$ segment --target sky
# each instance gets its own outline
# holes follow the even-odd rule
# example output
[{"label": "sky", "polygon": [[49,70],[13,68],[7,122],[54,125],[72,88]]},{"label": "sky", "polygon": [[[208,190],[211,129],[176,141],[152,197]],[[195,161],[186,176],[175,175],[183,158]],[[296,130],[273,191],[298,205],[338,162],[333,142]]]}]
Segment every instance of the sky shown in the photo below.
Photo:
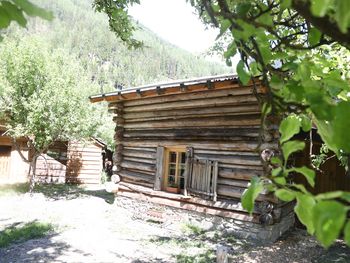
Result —
[{"label": "sky", "polygon": [[201,53],[206,51],[209,47],[213,45],[215,39],[218,34],[219,30],[210,29],[206,30],[204,24],[199,20],[198,16],[194,14],[194,10],[189,3],[184,0],[140,0],[141,4],[132,6],[129,10],[129,14],[145,26],[162,38],[175,45],[193,53]]}]

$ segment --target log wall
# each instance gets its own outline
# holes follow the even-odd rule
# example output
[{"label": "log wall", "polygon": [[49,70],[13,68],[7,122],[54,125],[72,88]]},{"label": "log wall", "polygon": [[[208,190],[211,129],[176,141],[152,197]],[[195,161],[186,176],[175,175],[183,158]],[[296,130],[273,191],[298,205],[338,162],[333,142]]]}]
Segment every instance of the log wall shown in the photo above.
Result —
[{"label": "log wall", "polygon": [[[157,167],[157,147],[178,146],[192,147],[194,152],[194,158],[201,159],[207,159],[218,162],[217,200],[233,200],[238,203],[252,176],[263,174],[263,166],[260,159],[259,143],[263,148],[276,148],[275,131],[267,129],[260,129],[261,118],[261,112],[259,104],[253,92],[253,86],[243,87],[232,81],[220,82],[221,90],[209,89],[204,91],[190,92],[142,98],[142,93],[137,99],[116,101],[109,103],[109,110],[113,112],[116,125],[115,133],[116,147],[114,159],[117,169],[117,173],[121,178],[122,182],[153,189]],[[257,200],[262,201],[276,201],[272,196],[262,194]],[[262,87],[258,87],[258,92],[262,92]]]}]

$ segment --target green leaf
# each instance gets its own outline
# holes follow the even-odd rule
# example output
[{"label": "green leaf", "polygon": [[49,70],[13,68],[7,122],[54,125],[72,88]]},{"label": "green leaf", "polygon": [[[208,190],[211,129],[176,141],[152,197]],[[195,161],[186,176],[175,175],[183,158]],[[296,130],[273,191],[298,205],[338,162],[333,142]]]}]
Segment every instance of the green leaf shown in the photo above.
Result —
[{"label": "green leaf", "polygon": [[[226,19],[225,19],[221,21],[220,24],[220,32],[218,36],[217,35],[216,40],[218,40],[227,30],[231,25],[231,24],[230,20]],[[234,43],[233,41],[231,44]]]},{"label": "green leaf", "polygon": [[282,143],[288,140],[294,136],[295,134],[299,133],[300,129],[300,124],[301,126],[299,119],[294,115],[289,115],[287,118],[283,119],[281,123],[279,128],[279,132],[281,133],[280,143]]},{"label": "green leaf", "polygon": [[287,182],[285,177],[274,177],[273,179],[276,184],[282,185],[286,185]]},{"label": "green leaf", "polygon": [[347,210],[344,205],[336,201],[321,201],[315,205],[312,213],[316,236],[327,249],[334,241],[338,237],[346,219],[346,214]]},{"label": "green leaf", "polygon": [[279,157],[273,156],[270,161],[272,164],[278,165],[282,165],[282,161]]},{"label": "green leaf", "polygon": [[312,123],[310,118],[304,115],[301,115],[300,117],[301,121],[300,124],[301,122],[301,127],[304,132],[306,132],[310,131],[312,127]]},{"label": "green leaf", "polygon": [[347,31],[350,21],[350,1],[345,0],[336,0],[335,5],[335,19],[341,32],[345,34],[348,30]]},{"label": "green leaf", "polygon": [[0,7],[0,28],[6,28],[10,25],[11,21],[11,20],[8,14],[5,9],[1,6]]},{"label": "green leaf", "polygon": [[241,2],[243,3],[238,3],[236,9],[237,15],[241,17],[245,17],[248,13],[251,7],[251,4],[247,2]]},{"label": "green leaf", "polygon": [[305,146],[305,144],[304,142],[293,140],[295,141],[289,141],[283,144],[281,148],[282,148],[282,150],[285,162],[287,162],[288,159],[290,155],[291,154],[298,151],[303,150]]},{"label": "green leaf", "polygon": [[330,4],[333,1],[331,0],[312,0],[311,3],[311,11],[314,16],[322,17],[325,16],[326,13],[329,8]]},{"label": "green leaf", "polygon": [[302,224],[303,223],[307,228],[307,230],[309,234],[313,234],[315,230],[312,218],[313,218],[312,214],[313,208],[314,207],[316,203],[313,197],[309,195],[298,193],[297,196],[297,203],[294,209],[295,212]]},{"label": "green leaf", "polygon": [[292,0],[281,0],[280,5],[281,10],[284,10],[291,7]]},{"label": "green leaf", "polygon": [[315,186],[315,171],[305,166],[301,167],[294,167],[292,170],[301,174],[303,174],[309,184],[313,187]]},{"label": "green leaf", "polygon": [[244,67],[244,63],[241,59],[237,65],[237,66],[236,70],[240,80],[244,86],[245,85],[248,84],[248,83],[250,79],[250,75],[245,71]]},{"label": "green leaf", "polygon": [[344,240],[349,247],[350,245],[350,221],[349,219],[344,229]]},{"label": "green leaf", "polygon": [[25,27],[27,22],[27,21],[24,17],[22,11],[15,5],[7,1],[2,1],[2,6],[6,11],[11,20],[13,20],[17,22],[20,26]]},{"label": "green leaf", "polygon": [[271,173],[272,176],[277,176],[282,172],[282,168],[280,167],[273,169]]},{"label": "green leaf", "polygon": [[247,210],[250,214],[251,215],[253,211],[254,205],[255,200],[258,196],[263,190],[263,184],[260,179],[259,177],[253,177],[251,180],[251,182],[249,187],[243,194],[241,199],[243,208]]},{"label": "green leaf", "polygon": [[275,191],[275,195],[281,200],[287,202],[289,202],[295,199],[296,196],[294,192],[286,189],[279,189]]},{"label": "green leaf", "polygon": [[230,43],[227,49],[224,53],[224,57],[227,58],[234,56],[236,54],[237,50],[236,44],[233,42],[231,43]]},{"label": "green leaf", "polygon": [[319,43],[322,33],[317,29],[315,28],[310,28],[308,35],[308,40],[311,46],[313,46]]},{"label": "green leaf", "polygon": [[52,20],[54,16],[53,17],[53,13],[37,6],[33,4],[27,0],[13,0],[14,3],[24,11],[27,15],[32,16],[37,16],[47,20]]}]

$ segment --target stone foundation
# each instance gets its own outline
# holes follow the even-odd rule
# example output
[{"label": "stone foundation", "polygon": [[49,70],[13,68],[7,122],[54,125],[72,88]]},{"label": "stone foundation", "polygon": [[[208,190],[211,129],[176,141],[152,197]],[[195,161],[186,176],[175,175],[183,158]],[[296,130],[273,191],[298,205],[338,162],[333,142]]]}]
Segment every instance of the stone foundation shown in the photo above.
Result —
[{"label": "stone foundation", "polygon": [[146,201],[119,196],[117,196],[115,200],[116,205],[126,208],[130,212],[135,219],[156,221],[171,229],[171,224],[178,223],[189,224],[194,225],[206,231],[213,231],[217,230],[223,232],[223,234],[240,238],[257,243],[270,243],[274,242],[285,232],[291,227],[293,226],[295,221],[293,212],[282,218],[280,222],[268,226],[264,226],[260,224],[216,216],[176,208],[168,206],[151,203]]}]

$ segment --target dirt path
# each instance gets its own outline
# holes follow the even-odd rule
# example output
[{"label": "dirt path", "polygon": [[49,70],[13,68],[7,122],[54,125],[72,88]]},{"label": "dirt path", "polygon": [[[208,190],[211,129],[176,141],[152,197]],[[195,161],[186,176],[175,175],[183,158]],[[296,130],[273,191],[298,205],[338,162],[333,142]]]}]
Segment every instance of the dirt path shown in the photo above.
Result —
[{"label": "dirt path", "polygon": [[14,195],[0,197],[0,232],[13,224],[36,221],[55,224],[55,231],[43,238],[30,240],[0,249],[0,262],[126,262],[215,262],[215,250],[218,243],[231,243],[235,251],[234,262],[330,262],[335,259],[339,262],[350,262],[350,250],[340,243],[329,251],[324,251],[315,240],[309,237],[302,231],[298,231],[273,245],[261,247],[253,246],[242,241],[227,237],[223,239],[221,233],[213,231],[206,232],[176,220],[160,222],[144,217],[145,212],[133,208],[133,202],[127,199],[117,199],[101,190],[85,191],[67,191],[63,193],[57,193],[46,190],[31,197],[27,194]]}]

